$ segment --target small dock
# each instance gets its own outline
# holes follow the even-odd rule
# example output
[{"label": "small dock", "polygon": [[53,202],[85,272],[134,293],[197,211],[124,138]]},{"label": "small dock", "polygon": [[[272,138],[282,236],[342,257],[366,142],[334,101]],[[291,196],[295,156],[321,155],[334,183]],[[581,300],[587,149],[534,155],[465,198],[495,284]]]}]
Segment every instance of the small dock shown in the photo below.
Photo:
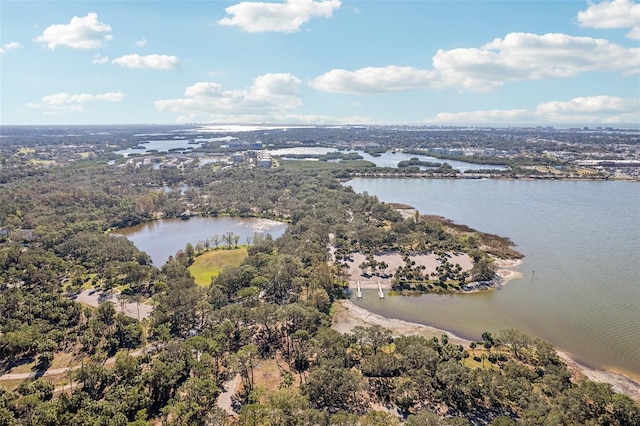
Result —
[{"label": "small dock", "polygon": [[381,283],[382,282],[378,281],[378,293],[379,299],[383,299],[385,298]]},{"label": "small dock", "polygon": [[360,281],[357,281],[357,299],[362,299],[362,293],[360,285]]}]

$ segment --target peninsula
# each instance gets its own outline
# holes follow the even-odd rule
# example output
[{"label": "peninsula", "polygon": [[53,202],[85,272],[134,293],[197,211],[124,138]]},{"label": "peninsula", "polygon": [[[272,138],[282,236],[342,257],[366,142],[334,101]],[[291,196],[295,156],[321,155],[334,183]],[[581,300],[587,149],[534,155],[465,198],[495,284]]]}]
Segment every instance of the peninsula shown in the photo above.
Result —
[{"label": "peninsula", "polygon": [[[487,331],[467,342],[448,335],[422,337],[393,319],[383,323],[364,311],[357,314],[360,327],[344,328],[345,309],[355,312],[344,300],[352,283],[383,285],[398,293],[464,293],[496,286],[501,262],[515,262],[523,256],[514,249],[511,241],[397,204],[384,203],[367,193],[359,194],[340,181],[361,171],[374,171],[376,166],[350,156],[338,161],[306,161],[242,152],[218,140],[198,146],[189,143],[184,153],[139,152],[126,158],[114,152],[140,145],[144,136],[109,136],[92,128],[90,142],[62,143],[36,131],[29,147],[21,129],[1,145],[5,158],[0,173],[0,351],[2,422],[23,424],[54,418],[70,424],[98,418],[115,424],[190,423],[202,418],[212,423],[245,422],[256,416],[265,419],[304,418],[313,424],[368,422],[377,417],[387,424],[416,421],[463,422],[525,420],[535,424],[553,416],[558,419],[605,419],[613,424],[640,417],[640,406],[620,386],[589,381],[572,371],[547,341],[512,330]],[[199,251],[198,240],[178,251],[163,265],[154,265],[148,255],[111,230],[164,218],[179,220],[185,210],[202,216],[261,217],[289,223],[283,237],[248,240],[241,262],[231,262],[206,283],[207,271],[198,270],[199,285],[190,270]],[[226,244],[210,246],[209,250],[237,248],[238,240]],[[586,404],[597,396],[604,403],[596,407]],[[327,135],[349,132],[328,128]],[[203,228],[202,241],[213,237]],[[131,135],[140,135],[146,132],[136,128]]]}]

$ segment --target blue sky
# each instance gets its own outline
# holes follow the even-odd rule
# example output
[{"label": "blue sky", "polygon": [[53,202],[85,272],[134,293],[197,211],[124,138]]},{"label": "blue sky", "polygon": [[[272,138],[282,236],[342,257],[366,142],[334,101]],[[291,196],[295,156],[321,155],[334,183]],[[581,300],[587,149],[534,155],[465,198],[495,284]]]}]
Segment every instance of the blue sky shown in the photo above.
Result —
[{"label": "blue sky", "polygon": [[522,125],[614,125],[640,127],[640,3],[632,0],[588,1],[559,0],[541,1],[396,1],[303,0],[251,1],[23,1],[1,0],[0,9],[0,124],[239,123],[271,122],[293,124]]}]

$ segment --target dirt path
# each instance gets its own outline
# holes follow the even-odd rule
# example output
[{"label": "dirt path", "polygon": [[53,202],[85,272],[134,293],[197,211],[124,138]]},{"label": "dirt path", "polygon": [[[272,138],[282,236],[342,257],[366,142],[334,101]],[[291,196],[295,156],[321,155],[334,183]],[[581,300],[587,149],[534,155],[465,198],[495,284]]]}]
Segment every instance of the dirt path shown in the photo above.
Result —
[{"label": "dirt path", "polygon": [[219,395],[217,403],[218,407],[223,409],[230,415],[235,417],[238,414],[233,410],[233,406],[232,397],[236,392],[241,379],[239,373],[231,380],[224,383],[223,387],[224,391]]},{"label": "dirt path", "polygon": [[[116,294],[92,290],[84,290],[75,297],[75,301],[87,305],[94,307],[98,307],[101,302],[110,301],[115,304],[116,311],[122,312],[129,317],[141,320],[150,316],[153,311],[153,306],[143,303],[130,302]],[[8,373],[0,376],[0,381],[17,380],[24,380],[32,378],[53,376],[63,374],[81,368],[81,366],[73,366],[71,367],[49,369],[43,372]],[[146,348],[144,348],[130,353],[131,356],[140,356]],[[111,357],[105,361],[104,366],[111,365],[115,362],[115,357]]]},{"label": "dirt path", "polygon": [[[64,374],[70,371],[74,371],[79,369],[83,366],[81,365],[51,369],[49,369],[43,372],[42,371],[19,373],[9,373],[0,375],[0,381],[17,380],[24,380],[32,378],[54,376]],[[129,353],[130,356],[134,357],[138,357],[145,353],[149,347],[148,346]],[[107,359],[103,364],[103,366],[110,366],[114,364],[116,360],[116,355]]]}]

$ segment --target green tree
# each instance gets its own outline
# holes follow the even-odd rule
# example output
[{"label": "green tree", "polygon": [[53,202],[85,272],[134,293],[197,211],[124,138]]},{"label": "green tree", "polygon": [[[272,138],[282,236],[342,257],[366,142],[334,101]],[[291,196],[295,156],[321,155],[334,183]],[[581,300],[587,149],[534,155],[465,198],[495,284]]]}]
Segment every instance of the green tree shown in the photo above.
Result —
[{"label": "green tree", "polygon": [[189,242],[186,245],[185,249],[185,253],[188,258],[188,261],[189,265],[193,264],[194,258],[195,260],[196,251],[193,245]]},{"label": "green tree", "polygon": [[331,413],[336,413],[341,410],[359,413],[363,412],[367,408],[368,403],[364,396],[365,382],[360,373],[350,369],[338,368],[329,368],[321,366],[310,373],[303,387],[303,392],[308,396],[312,407],[327,410]]},{"label": "green tree", "polygon": [[270,408],[269,417],[270,422],[275,425],[292,426],[300,424],[299,419],[300,414],[309,408],[309,402],[306,396],[302,395],[297,388],[290,387],[276,390],[268,396],[268,404]]},{"label": "green tree", "polygon": [[176,395],[172,402],[163,409],[166,424],[177,425],[206,425],[210,424],[209,414],[215,406],[219,391],[213,379],[209,378],[189,377],[177,390]]},{"label": "green tree", "polygon": [[512,329],[505,330],[501,330],[498,334],[498,341],[502,344],[510,348],[513,354],[516,358],[520,359],[521,355],[521,350],[526,349],[531,345],[532,341],[531,337],[528,336],[518,330]]},{"label": "green tree", "polygon": [[390,331],[376,324],[368,327],[356,326],[352,332],[357,342],[362,346],[369,346],[373,350],[374,356],[382,346],[391,343],[392,339],[392,336]]},{"label": "green tree", "polygon": [[235,373],[240,375],[243,386],[243,392],[245,396],[248,396],[254,388],[255,381],[254,380],[254,370],[259,361],[258,352],[256,346],[253,344],[247,344],[230,357],[230,364],[232,369]]}]

